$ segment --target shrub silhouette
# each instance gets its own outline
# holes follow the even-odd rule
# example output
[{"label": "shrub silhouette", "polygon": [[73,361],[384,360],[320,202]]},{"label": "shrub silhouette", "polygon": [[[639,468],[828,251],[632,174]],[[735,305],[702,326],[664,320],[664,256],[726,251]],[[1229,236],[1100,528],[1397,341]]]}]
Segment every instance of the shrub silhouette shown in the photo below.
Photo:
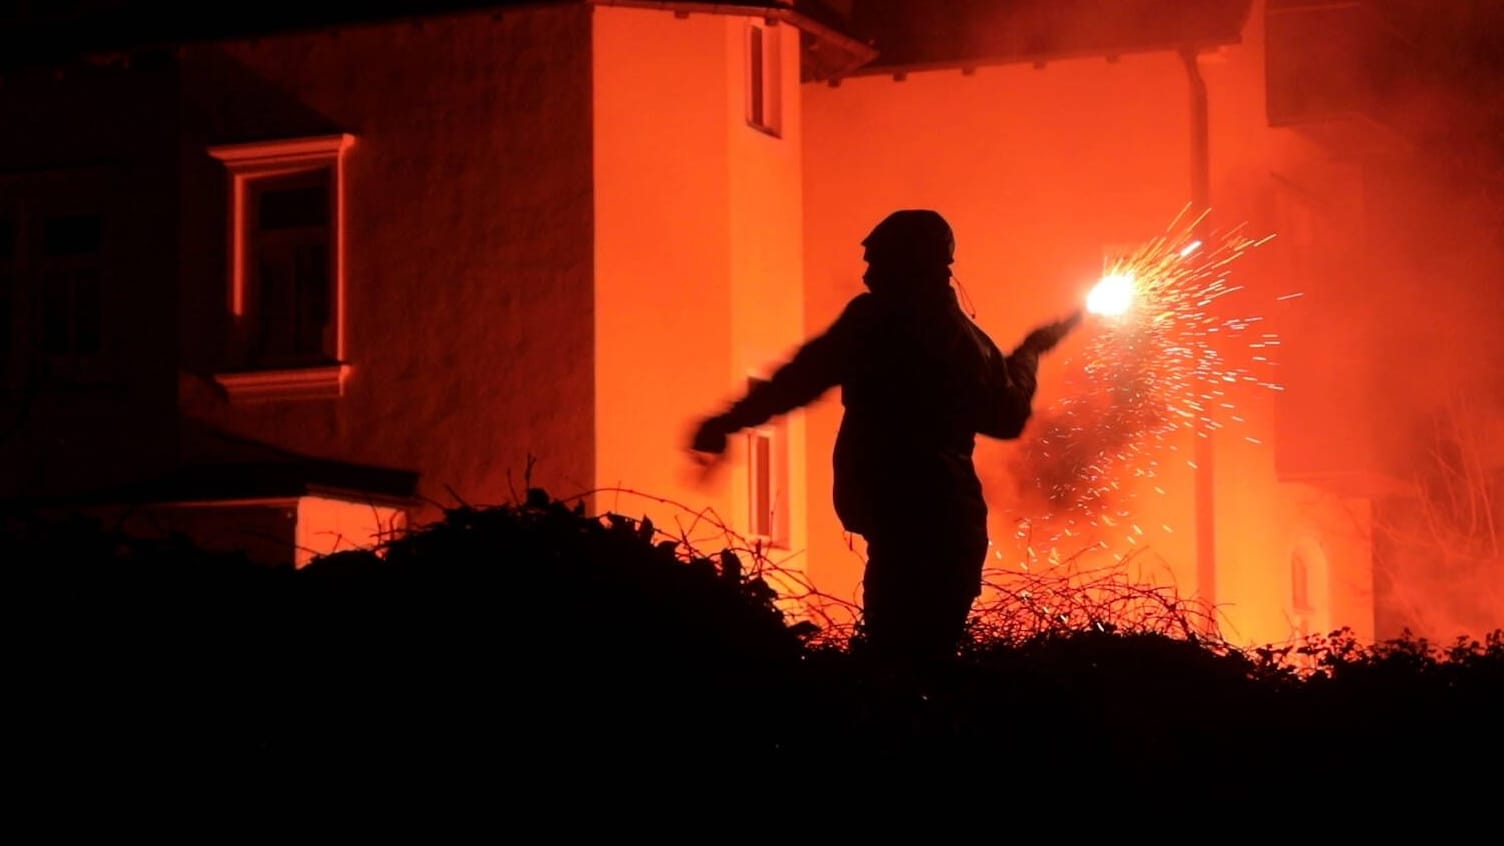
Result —
[{"label": "shrub silhouette", "polygon": [[973,640],[954,664],[922,676],[897,676],[854,651],[813,639],[809,624],[793,624],[775,607],[773,591],[729,552],[709,558],[657,537],[650,522],[608,514],[597,518],[535,490],[520,505],[452,508],[442,520],[374,548],[323,556],[301,570],[259,566],[239,555],[206,552],[181,539],[130,540],[86,520],[10,522],[0,542],[7,568],[15,691],[11,739],[42,771],[90,763],[175,762],[199,771],[307,779],[310,772],[520,771],[543,781],[666,766],[682,773],[727,766],[793,773],[840,762],[847,782],[879,782],[902,774],[982,772],[994,778],[1176,778],[1212,762],[1244,778],[1289,770],[1347,776],[1404,756],[1412,765],[1441,767],[1458,754],[1498,754],[1504,698],[1504,633],[1441,648],[1408,638],[1366,647],[1344,631],[1289,647],[1248,650],[1110,626]]}]

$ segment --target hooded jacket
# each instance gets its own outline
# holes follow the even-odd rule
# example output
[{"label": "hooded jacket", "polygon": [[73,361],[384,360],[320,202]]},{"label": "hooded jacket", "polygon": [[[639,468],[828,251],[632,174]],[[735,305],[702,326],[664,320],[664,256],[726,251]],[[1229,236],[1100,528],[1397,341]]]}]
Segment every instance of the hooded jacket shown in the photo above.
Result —
[{"label": "hooded jacket", "polygon": [[951,287],[901,293],[864,293],[854,298],[827,331],[804,344],[768,381],[760,383],[723,415],[733,429],[752,426],[813,401],[834,386],[841,386],[844,412],[834,451],[834,506],[846,530],[869,537],[921,521],[927,530],[985,531],[986,505],[973,462],[976,434],[1007,440],[1018,437],[1030,415],[1036,386],[1037,354],[1024,348],[1008,357],[963,312]]}]

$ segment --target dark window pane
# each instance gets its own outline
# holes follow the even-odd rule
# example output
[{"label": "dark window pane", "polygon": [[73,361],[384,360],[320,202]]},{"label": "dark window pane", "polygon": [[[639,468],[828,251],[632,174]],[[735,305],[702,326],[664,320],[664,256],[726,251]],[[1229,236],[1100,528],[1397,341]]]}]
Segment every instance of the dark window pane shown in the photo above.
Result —
[{"label": "dark window pane", "polygon": [[752,493],[753,509],[752,530],[755,535],[770,537],[772,533],[772,449],[771,437],[757,433],[754,437],[754,454],[752,458],[754,487]]},{"label": "dark window pane", "polygon": [[17,251],[16,241],[18,236],[17,227],[14,221],[4,219],[0,219],[0,262],[10,261],[15,258]]},{"label": "dark window pane", "polygon": [[264,231],[322,226],[328,222],[329,202],[326,184],[264,191],[260,196],[258,219],[258,228]]},{"label": "dark window pane", "polygon": [[295,254],[295,278],[297,302],[296,317],[297,352],[302,355],[317,356],[324,351],[324,333],[329,321],[329,277],[328,254],[323,244],[301,246]]},{"label": "dark window pane", "polygon": [[326,331],[332,318],[329,254],[326,244],[304,243],[295,245],[278,245],[265,251],[258,261],[254,302],[255,325],[253,355],[259,364],[286,365],[326,359],[329,354],[326,348]]},{"label": "dark window pane", "polygon": [[257,358],[268,361],[286,357],[291,350],[290,336],[291,314],[293,298],[289,264],[273,256],[267,256],[258,264],[256,315],[256,338],[254,354]]},{"label": "dark window pane", "polygon": [[764,125],[764,71],[763,32],[761,28],[752,27],[750,34],[750,63],[749,74],[750,78],[751,122],[760,126]]},{"label": "dark window pane", "polygon": [[72,215],[48,219],[44,224],[43,241],[43,254],[48,257],[65,257],[95,254],[101,250],[103,222],[101,216],[97,215]]}]

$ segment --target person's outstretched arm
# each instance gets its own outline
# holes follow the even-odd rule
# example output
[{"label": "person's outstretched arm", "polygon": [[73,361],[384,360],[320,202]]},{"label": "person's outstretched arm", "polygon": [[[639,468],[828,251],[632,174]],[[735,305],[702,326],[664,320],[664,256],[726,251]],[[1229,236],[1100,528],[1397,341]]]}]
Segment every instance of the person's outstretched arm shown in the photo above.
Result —
[{"label": "person's outstretched arm", "polygon": [[759,383],[722,413],[708,418],[701,423],[690,448],[698,452],[719,453],[725,450],[727,436],[742,429],[759,425],[772,418],[808,404],[839,383],[855,341],[872,317],[870,295],[863,294],[854,299],[827,331],[803,344],[793,357],[776,371],[768,381]]},{"label": "person's outstretched arm", "polygon": [[999,439],[1013,439],[1019,437],[1032,413],[1032,402],[1037,386],[1037,354],[1015,352],[1004,357],[999,351],[990,366],[988,395],[983,405],[984,412],[978,430],[980,434]]},{"label": "person's outstretched arm", "polygon": [[1082,320],[1082,313],[1076,312],[1064,319],[1035,329],[1010,354],[1004,355],[994,347],[992,351],[994,356],[989,368],[989,394],[983,406],[984,410],[979,433],[993,438],[1012,439],[1019,437],[1032,413],[1032,402],[1037,389],[1037,370],[1040,357],[1055,347]]}]

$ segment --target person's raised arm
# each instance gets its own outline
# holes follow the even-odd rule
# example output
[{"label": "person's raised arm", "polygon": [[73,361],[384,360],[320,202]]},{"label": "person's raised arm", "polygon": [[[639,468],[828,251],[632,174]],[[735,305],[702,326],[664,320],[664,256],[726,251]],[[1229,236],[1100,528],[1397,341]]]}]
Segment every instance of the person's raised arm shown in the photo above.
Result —
[{"label": "person's raised arm", "polygon": [[1061,320],[1036,328],[1009,354],[1003,355],[994,347],[988,375],[989,395],[983,405],[984,413],[977,432],[987,436],[1002,439],[1018,438],[1032,413],[1032,402],[1037,389],[1037,370],[1040,357],[1052,349],[1081,322],[1083,314],[1078,311]]},{"label": "person's raised arm", "polygon": [[725,451],[727,436],[742,429],[758,425],[772,418],[808,404],[839,383],[855,342],[872,318],[870,296],[864,294],[854,299],[827,331],[803,344],[791,359],[775,371],[769,380],[756,384],[747,394],[724,411],[702,421],[692,441],[691,447],[695,452],[718,453]]}]

